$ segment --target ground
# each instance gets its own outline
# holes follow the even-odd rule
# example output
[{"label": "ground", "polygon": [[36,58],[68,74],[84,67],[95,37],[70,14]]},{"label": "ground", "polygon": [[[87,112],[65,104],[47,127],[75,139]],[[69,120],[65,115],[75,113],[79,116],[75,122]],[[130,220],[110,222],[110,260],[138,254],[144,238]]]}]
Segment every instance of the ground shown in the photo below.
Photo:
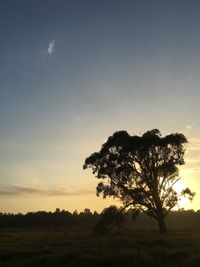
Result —
[{"label": "ground", "polygon": [[11,229],[2,229],[0,233],[0,266],[3,267],[33,267],[47,266],[50,267],[54,266],[58,267],[69,266],[121,266],[143,266],[148,267],[152,266],[165,267],[169,266],[172,267],[200,267],[200,231],[182,230],[172,230],[163,235],[154,230],[128,229],[124,230],[120,233],[116,231],[102,236],[96,236],[91,228],[71,228],[25,229],[21,230]]}]

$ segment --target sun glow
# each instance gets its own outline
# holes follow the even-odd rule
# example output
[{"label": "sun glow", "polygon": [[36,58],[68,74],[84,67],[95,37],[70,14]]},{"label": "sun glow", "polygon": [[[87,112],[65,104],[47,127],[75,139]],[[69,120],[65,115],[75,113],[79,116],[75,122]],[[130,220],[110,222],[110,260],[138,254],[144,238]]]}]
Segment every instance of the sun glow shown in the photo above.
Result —
[{"label": "sun glow", "polygon": [[[178,180],[180,181],[176,181],[178,182],[174,184],[173,189],[179,194],[180,194],[182,190],[188,187],[184,180]],[[188,203],[189,205],[189,200],[185,197],[181,197],[180,202],[179,200],[178,204],[175,209],[183,208],[187,209]]]}]

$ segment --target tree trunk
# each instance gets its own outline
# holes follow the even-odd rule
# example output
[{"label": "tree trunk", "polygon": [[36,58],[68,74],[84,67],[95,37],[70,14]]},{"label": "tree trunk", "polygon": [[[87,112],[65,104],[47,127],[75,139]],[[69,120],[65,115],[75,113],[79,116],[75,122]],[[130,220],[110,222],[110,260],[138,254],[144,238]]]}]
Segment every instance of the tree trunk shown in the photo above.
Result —
[{"label": "tree trunk", "polygon": [[157,216],[157,220],[159,227],[160,233],[165,233],[167,232],[167,228],[166,227],[164,218],[163,209],[160,199],[160,197],[158,191],[158,186],[155,186],[156,190],[154,192],[154,198],[157,211],[156,210]]},{"label": "tree trunk", "polygon": [[166,233],[167,231],[167,229],[165,223],[163,214],[161,214],[163,213],[159,214],[157,221],[159,226],[160,233]]}]

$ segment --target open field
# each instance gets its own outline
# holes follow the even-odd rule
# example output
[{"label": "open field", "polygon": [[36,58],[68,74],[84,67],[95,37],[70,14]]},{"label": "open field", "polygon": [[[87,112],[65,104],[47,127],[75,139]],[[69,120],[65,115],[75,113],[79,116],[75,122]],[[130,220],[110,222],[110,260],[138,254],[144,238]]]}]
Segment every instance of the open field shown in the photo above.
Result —
[{"label": "open field", "polygon": [[91,228],[77,228],[71,228],[25,229],[21,230],[7,229],[2,229],[0,233],[0,267],[19,267],[62,266],[132,266],[183,267],[183,266],[196,267],[200,267],[200,231],[183,230],[171,231],[164,235],[160,235],[157,231],[151,230],[129,229],[125,230],[121,233],[114,232],[101,236],[96,236],[93,232]]}]

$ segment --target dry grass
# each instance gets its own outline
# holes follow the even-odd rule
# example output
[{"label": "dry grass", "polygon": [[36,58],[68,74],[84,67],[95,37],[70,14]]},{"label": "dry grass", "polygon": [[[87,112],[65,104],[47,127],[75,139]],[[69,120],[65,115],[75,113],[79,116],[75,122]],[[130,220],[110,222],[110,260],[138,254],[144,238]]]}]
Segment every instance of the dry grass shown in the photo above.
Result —
[{"label": "dry grass", "polygon": [[5,229],[0,232],[0,267],[27,267],[54,266],[58,267],[71,266],[116,266],[134,266],[183,267],[195,267],[200,266],[200,232],[188,230],[170,231],[166,235],[161,235],[155,231],[145,230],[135,230],[131,229],[125,230],[121,233],[113,232],[103,236],[96,236],[91,229],[88,229],[84,228],[56,229],[39,229],[7,230]]}]

